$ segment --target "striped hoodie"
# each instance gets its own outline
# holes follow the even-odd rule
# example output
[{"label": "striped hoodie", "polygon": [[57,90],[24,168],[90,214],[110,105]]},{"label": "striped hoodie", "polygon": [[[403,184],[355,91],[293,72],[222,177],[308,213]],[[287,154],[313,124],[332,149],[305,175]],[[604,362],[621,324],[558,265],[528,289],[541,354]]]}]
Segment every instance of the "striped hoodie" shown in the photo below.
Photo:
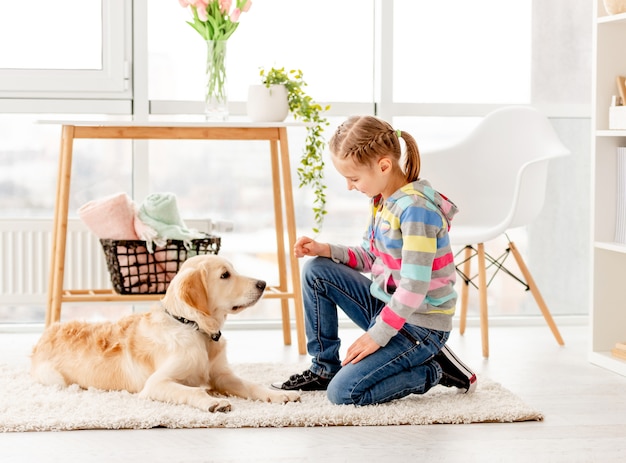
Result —
[{"label": "striped hoodie", "polygon": [[427,181],[419,180],[403,186],[383,203],[381,195],[372,199],[370,223],[361,246],[330,245],[332,259],[362,272],[371,273],[372,283],[370,289],[371,294],[386,304],[368,331],[371,336],[379,345],[384,346],[406,323],[443,331],[451,331],[457,296],[454,286],[456,277],[453,254],[450,245],[448,233],[450,223],[458,208],[449,200],[433,189]]}]

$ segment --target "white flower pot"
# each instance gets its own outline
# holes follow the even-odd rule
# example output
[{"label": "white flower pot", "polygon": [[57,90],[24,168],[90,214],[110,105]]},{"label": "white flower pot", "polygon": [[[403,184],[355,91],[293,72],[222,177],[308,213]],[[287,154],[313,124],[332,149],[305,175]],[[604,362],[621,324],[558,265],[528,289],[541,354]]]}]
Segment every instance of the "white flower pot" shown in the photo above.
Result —
[{"label": "white flower pot", "polygon": [[247,111],[248,117],[254,122],[283,122],[287,116],[289,111],[286,86],[282,85],[270,85],[269,88],[262,84],[250,85],[248,90]]}]

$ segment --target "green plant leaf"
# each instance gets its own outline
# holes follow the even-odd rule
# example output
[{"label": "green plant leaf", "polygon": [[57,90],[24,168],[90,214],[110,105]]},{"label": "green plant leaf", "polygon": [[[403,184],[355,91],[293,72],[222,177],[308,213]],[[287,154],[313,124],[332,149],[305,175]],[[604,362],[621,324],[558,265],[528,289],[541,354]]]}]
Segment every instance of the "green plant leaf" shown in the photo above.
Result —
[{"label": "green plant leaf", "polygon": [[311,96],[306,94],[302,88],[308,86],[304,80],[302,71],[298,69],[286,71],[284,67],[280,68],[273,67],[268,70],[261,68],[259,72],[262,83],[268,87],[272,85],[285,85],[288,93],[288,106],[295,120],[307,123],[314,123],[307,130],[304,148],[300,158],[300,164],[296,169],[300,183],[299,187],[310,187],[314,194],[313,210],[315,225],[313,229],[314,233],[319,233],[323,224],[323,218],[326,213],[326,197],[324,193],[324,168],[323,155],[326,144],[323,134],[325,126],[329,125],[328,120],[321,114],[330,109],[330,105],[323,107],[315,102]]}]

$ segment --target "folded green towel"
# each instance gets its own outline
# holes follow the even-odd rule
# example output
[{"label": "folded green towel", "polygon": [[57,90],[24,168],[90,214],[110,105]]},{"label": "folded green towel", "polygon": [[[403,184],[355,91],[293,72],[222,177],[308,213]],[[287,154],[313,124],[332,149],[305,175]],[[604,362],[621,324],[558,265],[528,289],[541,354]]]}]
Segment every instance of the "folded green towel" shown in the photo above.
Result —
[{"label": "folded green towel", "polygon": [[144,224],[152,228],[156,232],[157,236],[153,241],[160,246],[164,245],[167,239],[183,240],[188,248],[191,240],[205,237],[206,234],[195,229],[188,229],[180,216],[177,205],[176,196],[171,193],[154,193],[147,196],[141,205],[138,212],[138,217]]}]

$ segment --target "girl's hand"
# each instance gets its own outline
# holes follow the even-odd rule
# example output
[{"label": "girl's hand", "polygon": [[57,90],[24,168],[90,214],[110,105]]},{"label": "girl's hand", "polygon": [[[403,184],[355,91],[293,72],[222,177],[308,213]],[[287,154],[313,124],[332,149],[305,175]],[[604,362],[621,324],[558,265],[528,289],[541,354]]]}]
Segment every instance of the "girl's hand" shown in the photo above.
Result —
[{"label": "girl's hand", "polygon": [[381,346],[376,343],[367,332],[358,338],[347,350],[346,358],[342,361],[342,366],[350,363],[355,364],[364,358],[378,350]]},{"label": "girl's hand", "polygon": [[297,258],[300,258],[306,256],[317,256],[330,257],[330,246],[325,243],[320,243],[309,237],[304,236],[297,239],[294,245],[294,253]]}]

